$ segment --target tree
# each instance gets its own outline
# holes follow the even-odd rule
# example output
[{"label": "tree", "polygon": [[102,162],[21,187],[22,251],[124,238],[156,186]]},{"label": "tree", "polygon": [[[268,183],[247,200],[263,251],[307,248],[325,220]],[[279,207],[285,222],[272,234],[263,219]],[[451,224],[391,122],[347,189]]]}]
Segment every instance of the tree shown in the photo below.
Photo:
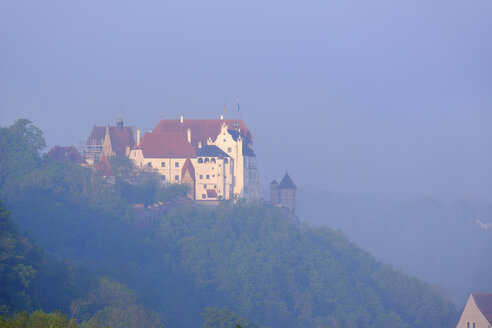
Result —
[{"label": "tree", "polygon": [[203,328],[259,328],[259,326],[251,323],[246,319],[242,317],[238,314],[231,311],[226,307],[219,309],[216,307],[212,308],[206,308],[204,313],[202,315],[204,319],[204,323]]},{"label": "tree", "polygon": [[7,128],[0,128],[0,187],[5,184],[19,178],[40,166],[41,160],[40,151],[46,147],[42,131],[33,125],[32,122],[26,119],[19,119],[11,126]]}]

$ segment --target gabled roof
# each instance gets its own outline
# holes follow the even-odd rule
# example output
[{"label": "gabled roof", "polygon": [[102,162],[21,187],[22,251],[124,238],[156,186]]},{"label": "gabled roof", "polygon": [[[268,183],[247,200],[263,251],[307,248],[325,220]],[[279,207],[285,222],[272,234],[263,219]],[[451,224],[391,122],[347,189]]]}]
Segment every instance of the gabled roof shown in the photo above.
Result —
[{"label": "gabled roof", "polygon": [[270,185],[274,185],[278,186],[278,183],[275,179],[271,181],[270,184]]},{"label": "gabled roof", "polygon": [[293,182],[287,172],[284,177],[278,186],[277,189],[297,189],[296,185]]},{"label": "gabled roof", "polygon": [[95,172],[100,173],[104,176],[114,176],[113,170],[112,169],[104,153],[103,153],[98,162],[94,170]]},{"label": "gabled roof", "polygon": [[[135,144],[135,140],[132,127],[124,127],[120,128],[116,126],[108,126],[111,143],[112,150],[116,153],[117,156],[121,155],[126,156],[126,148],[128,145],[131,149]],[[105,136],[106,132],[106,126],[94,126],[86,142],[86,145],[98,144],[101,145],[104,141]]]},{"label": "gabled roof", "polygon": [[207,145],[200,148],[199,147],[196,153],[198,157],[230,157],[230,156],[218,147],[214,145]]},{"label": "gabled roof", "polygon": [[151,132],[146,134],[140,139],[140,144],[134,147],[134,149],[141,149],[144,158],[192,158],[196,157],[196,152],[194,147],[188,143],[185,137],[179,133],[163,133]]},{"label": "gabled roof", "polygon": [[80,153],[77,150],[74,146],[69,146],[65,147],[59,146],[53,146],[47,154],[47,156],[49,160],[62,160],[67,158],[74,163],[81,164],[87,164],[87,163]]},{"label": "gabled roof", "polygon": [[193,181],[195,181],[195,170],[193,165],[191,162],[190,158],[187,158],[182,168],[182,173],[181,175],[182,179],[184,177],[186,172],[188,171]]},{"label": "gabled roof", "polygon": [[485,317],[489,322],[489,324],[492,324],[492,293],[473,293],[472,295],[475,302],[480,311]]},{"label": "gabled roof", "polygon": [[228,119],[223,120],[219,119],[187,119],[185,118],[182,124],[179,119],[173,120],[164,119],[159,122],[153,132],[180,133],[186,137],[189,128],[191,132],[191,144],[196,148],[198,148],[198,142],[201,142],[205,145],[209,137],[214,141],[221,131],[222,123],[226,122],[227,128],[234,131],[234,125],[237,120],[241,136],[245,139],[247,143],[252,142],[251,134],[242,120]]}]

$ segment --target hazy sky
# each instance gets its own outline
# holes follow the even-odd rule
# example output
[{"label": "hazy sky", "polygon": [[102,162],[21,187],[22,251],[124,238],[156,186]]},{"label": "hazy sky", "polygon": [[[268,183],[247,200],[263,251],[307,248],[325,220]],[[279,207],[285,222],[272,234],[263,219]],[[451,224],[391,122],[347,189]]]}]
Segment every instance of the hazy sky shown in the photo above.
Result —
[{"label": "hazy sky", "polygon": [[228,116],[238,116],[234,102],[239,98],[242,118],[253,132],[262,187],[274,178],[279,179],[287,169],[298,186],[311,185],[338,192],[397,197],[492,197],[492,2],[488,0],[431,0],[247,1],[47,1],[2,0],[0,4],[0,126],[8,126],[21,117],[29,118],[45,132],[48,146],[76,144],[88,135],[93,125],[114,124],[120,109],[126,124],[145,130],[153,128],[160,118],[201,118],[218,117],[223,111],[224,100],[228,106]]}]

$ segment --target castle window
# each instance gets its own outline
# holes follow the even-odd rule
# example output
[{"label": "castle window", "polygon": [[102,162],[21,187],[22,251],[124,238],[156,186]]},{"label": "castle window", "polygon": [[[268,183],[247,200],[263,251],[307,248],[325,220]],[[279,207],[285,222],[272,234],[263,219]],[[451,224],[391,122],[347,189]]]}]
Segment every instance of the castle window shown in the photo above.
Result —
[{"label": "castle window", "polygon": [[203,163],[203,159],[201,158],[199,158],[198,161],[198,163]]},{"label": "castle window", "polygon": [[147,167],[152,167],[152,163],[150,162],[148,162],[147,165]]},{"label": "castle window", "polygon": [[205,158],[204,163],[209,163],[209,158]]},{"label": "castle window", "polygon": [[165,162],[161,162],[161,167],[165,167]]},{"label": "castle window", "polygon": [[223,139],[224,144],[226,141],[226,139]]},{"label": "castle window", "polygon": [[175,175],[174,179],[175,181],[179,181],[179,175]]},{"label": "castle window", "polygon": [[203,186],[206,190],[207,186],[205,183]]},{"label": "castle window", "polygon": [[202,199],[205,199],[206,198],[206,194],[202,194]]},{"label": "castle window", "polygon": [[224,158],[224,163],[227,164],[228,162],[228,158]]},{"label": "castle window", "polygon": [[211,161],[212,163],[216,163],[216,162],[215,158],[212,158]]},{"label": "castle window", "polygon": [[203,175],[199,175],[199,179],[203,179]]},{"label": "castle window", "polygon": [[164,175],[162,175],[161,178],[162,181],[165,181],[166,180],[166,176]]},{"label": "castle window", "polygon": [[232,148],[230,147],[229,146],[227,152],[230,153],[232,152]]},{"label": "castle window", "polygon": [[179,167],[179,162],[175,162],[175,167]]},{"label": "castle window", "polygon": [[207,174],[206,177],[207,180],[210,179],[210,175]]}]

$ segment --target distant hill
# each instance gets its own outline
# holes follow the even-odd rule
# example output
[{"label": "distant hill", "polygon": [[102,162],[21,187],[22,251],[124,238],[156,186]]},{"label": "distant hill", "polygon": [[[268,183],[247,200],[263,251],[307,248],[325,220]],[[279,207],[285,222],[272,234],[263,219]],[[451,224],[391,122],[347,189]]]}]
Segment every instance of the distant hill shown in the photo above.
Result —
[{"label": "distant hill", "polygon": [[463,306],[469,294],[473,292],[488,292],[492,290],[490,251],[492,247],[492,230],[485,223],[492,223],[492,201],[478,200],[466,200],[450,202],[443,202],[431,199],[423,199],[412,201],[383,201],[359,196],[344,196],[326,191],[304,188],[299,191],[299,212],[302,219],[316,226],[324,225],[334,229],[340,229],[354,242],[371,253],[379,259],[393,264],[400,269],[435,285],[451,298],[459,308]]}]

